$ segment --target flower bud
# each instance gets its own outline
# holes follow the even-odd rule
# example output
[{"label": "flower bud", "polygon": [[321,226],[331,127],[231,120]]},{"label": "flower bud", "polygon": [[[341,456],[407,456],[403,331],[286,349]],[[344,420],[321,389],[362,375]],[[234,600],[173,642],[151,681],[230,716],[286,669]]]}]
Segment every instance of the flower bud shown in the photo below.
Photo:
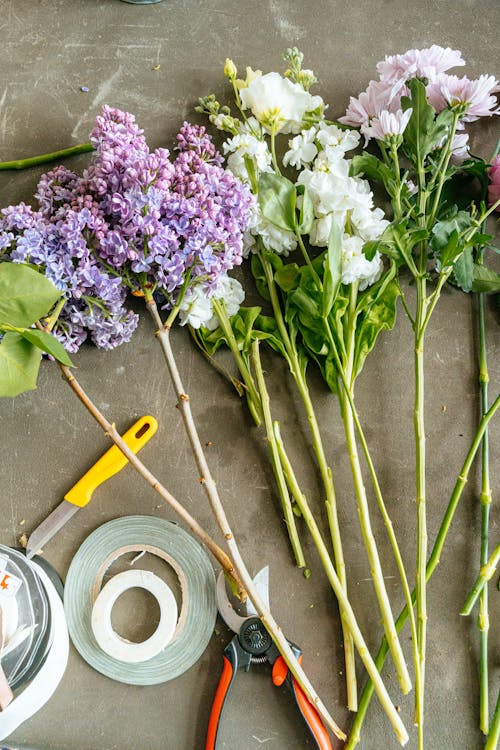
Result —
[{"label": "flower bud", "polygon": [[230,80],[235,80],[237,73],[237,69],[233,61],[228,58],[226,58],[224,69],[224,75]]}]

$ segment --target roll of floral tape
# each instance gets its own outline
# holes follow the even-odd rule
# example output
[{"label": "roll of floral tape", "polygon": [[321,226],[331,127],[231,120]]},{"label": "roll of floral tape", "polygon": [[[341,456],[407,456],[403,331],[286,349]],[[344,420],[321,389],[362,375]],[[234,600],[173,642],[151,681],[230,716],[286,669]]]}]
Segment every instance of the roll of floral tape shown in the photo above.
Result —
[{"label": "roll of floral tape", "polygon": [[[151,516],[126,516],[106,523],[91,534],[81,546],[70,565],[65,584],[64,602],[69,632],[73,643],[83,658],[96,670],[117,681],[137,685],[154,685],[173,679],[188,670],[202,655],[213,633],[216,618],[215,577],[208,555],[195,539],[174,523]],[[99,593],[105,572],[118,557],[127,552],[143,550],[159,556],[172,566],[179,580],[182,596],[181,608],[173,638],[162,651],[147,661],[136,663],[126,663],[107,654],[99,647],[92,630],[92,610]]]},{"label": "roll of floral tape", "polygon": [[[107,582],[98,595],[93,607],[91,619],[92,630],[97,643],[104,652],[122,662],[133,663],[143,662],[152,658],[165,648],[172,639],[177,625],[177,604],[171,588],[158,576],[149,571],[135,569],[117,574]],[[118,634],[112,627],[111,618],[112,609],[119,596],[131,588],[143,588],[152,594],[158,603],[160,611],[160,620],[155,632],[147,639],[138,643],[129,641]]]}]

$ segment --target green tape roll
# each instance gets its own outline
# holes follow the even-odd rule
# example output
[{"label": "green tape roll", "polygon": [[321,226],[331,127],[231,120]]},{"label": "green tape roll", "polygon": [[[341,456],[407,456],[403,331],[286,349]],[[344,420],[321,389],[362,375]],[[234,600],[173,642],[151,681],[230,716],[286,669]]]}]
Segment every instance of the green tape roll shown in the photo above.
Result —
[{"label": "green tape roll", "polygon": [[[137,685],[155,685],[171,680],[188,670],[204,652],[213,633],[217,611],[215,596],[215,577],[211,563],[204,549],[186,532],[174,523],[151,516],[127,516],[110,521],[97,529],[83,543],[73,559],[66,578],[64,593],[64,604],[70,636],[81,656],[96,670],[117,681]],[[91,625],[92,608],[106,570],[115,558],[131,547],[136,550],[158,551],[176,570],[182,589],[182,605],[176,635],[163,651],[148,661],[133,664],[118,661],[101,650],[94,637]]]}]

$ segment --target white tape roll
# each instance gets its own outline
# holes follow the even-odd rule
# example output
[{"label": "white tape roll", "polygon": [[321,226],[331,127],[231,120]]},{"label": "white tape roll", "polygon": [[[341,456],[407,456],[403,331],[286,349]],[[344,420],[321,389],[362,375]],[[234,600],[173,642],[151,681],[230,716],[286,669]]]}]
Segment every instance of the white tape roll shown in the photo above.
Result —
[{"label": "white tape roll", "polygon": [[[97,597],[93,606],[91,618],[91,624],[95,639],[102,650],[110,656],[122,662],[129,663],[137,663],[147,661],[161,652],[172,639],[176,628],[178,615],[176,600],[170,587],[161,579],[152,572],[143,570],[129,570],[113,576],[104,586]],[[131,588],[142,588],[150,592],[157,600],[160,610],[160,619],[157,629],[148,639],[139,643],[133,643],[122,637],[113,629],[111,622],[111,612],[116,601],[120,595]]]}]

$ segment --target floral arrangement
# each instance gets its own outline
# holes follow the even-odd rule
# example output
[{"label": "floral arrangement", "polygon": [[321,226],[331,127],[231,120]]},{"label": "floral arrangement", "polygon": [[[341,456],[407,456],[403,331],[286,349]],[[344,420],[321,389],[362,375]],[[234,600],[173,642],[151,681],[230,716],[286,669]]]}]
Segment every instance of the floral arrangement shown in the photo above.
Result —
[{"label": "floral arrangement", "polygon": [[[253,408],[257,412],[249,350],[254,349],[254,367],[264,405],[262,375],[253,342],[264,339],[286,359],[306,407],[325,492],[337,571],[344,567],[331,472],[325,462],[305,378],[307,362],[317,363],[328,386],[339,398],[363,534],[384,625],[386,644],[392,654],[403,693],[410,688],[409,676],[395,633],[402,623],[400,617],[395,627],[372,534],[356,441],[360,442],[393,549],[407,602],[403,619],[410,618],[415,674],[415,706],[419,749],[424,747],[424,702],[426,639],[427,528],[425,506],[424,335],[443,288],[447,281],[467,292],[499,290],[499,275],[484,266],[482,255],[492,238],[484,232],[485,218],[500,205],[495,190],[496,160],[490,168],[488,193],[488,162],[469,154],[467,124],[499,113],[494,93],[498,83],[491,75],[472,80],[447,74],[450,69],[465,64],[459,52],[435,46],[385,58],[377,67],[380,79],[369,84],[365,92],[351,99],[346,114],[336,123],[326,120],[324,100],[309,93],[316,79],[312,71],[302,69],[303,56],[295,49],[286,51],[288,67],[283,76],[247,69],[246,80],[238,79],[235,65],[227,60],[224,72],[232,87],[237,116],[211,96],[201,98],[199,108],[218,129],[230,134],[223,146],[229,168],[251,187],[258,198],[247,237],[247,248],[252,252],[251,265],[258,291],[271,303],[273,314],[271,321],[258,310],[243,312],[229,320],[219,305],[220,330],[198,334],[199,342],[211,356],[223,342],[231,346]],[[354,402],[354,383],[381,330],[393,327],[399,298],[414,330],[417,539],[416,617],[408,581]],[[287,488],[302,512],[305,502],[282,445],[279,425],[266,421],[269,444],[279,441],[281,469],[272,458],[285,508]],[[348,705],[358,711],[347,747],[355,747],[367,706],[366,687],[358,708],[350,635],[344,627]],[[381,182],[391,202],[392,215],[389,220],[375,204],[368,180]],[[345,154],[357,147],[361,136],[377,145],[380,157],[368,150],[348,160]],[[406,284],[409,273],[416,289],[415,309],[412,313]],[[282,259],[297,249],[300,261],[286,263]],[[293,135],[281,149],[276,146],[280,135]],[[295,534],[291,535],[295,551],[299,548]],[[470,192],[462,191],[466,179]],[[285,517],[290,531],[290,512]],[[481,725],[488,732],[487,719]]]},{"label": "floral arrangement", "polygon": [[[222,345],[230,347],[240,376],[231,380],[245,397],[255,423],[263,426],[286,524],[297,564],[309,575],[298,529],[304,523],[310,533],[340,607],[346,666],[347,705],[356,715],[345,747],[355,748],[371,696],[375,690],[402,746],[409,736],[379,674],[390,651],[403,695],[413,687],[398,633],[409,619],[412,642],[418,748],[423,750],[426,643],[426,582],[434,571],[473,460],[500,399],[489,406],[487,391],[482,388],[482,417],[429,557],[427,548],[424,365],[425,335],[445,284],[479,294],[500,289],[499,276],[483,263],[492,238],[486,233],[486,218],[500,206],[498,156],[490,163],[470,153],[466,125],[500,113],[494,94],[499,82],[485,74],[476,80],[449,74],[449,70],[465,64],[460,52],[435,46],[385,58],[378,66],[379,80],[370,82],[337,122],[327,119],[324,99],[310,91],[318,81],[297,49],[287,50],[285,74],[247,70],[243,80],[230,59],[223,70],[233,93],[234,107],[222,106],[212,94],[201,99],[198,108],[226,138],[222,146],[227,168],[204,127],[184,123],[178,135],[175,159],[166,149],[150,150],[133,116],[105,105],[91,134],[92,163],[81,175],[59,166],[42,177],[36,193],[36,209],[23,204],[2,209],[0,221],[0,290],[18,287],[20,300],[0,305],[0,395],[12,396],[35,385],[41,350],[55,358],[76,394],[132,462],[217,556],[242,597],[247,591],[291,670],[332,730],[343,740],[345,736],[320,701],[273,618],[252,587],[208,467],[168,335],[175,321],[189,326],[196,341],[211,359]],[[203,487],[228,545],[231,560],[127,450],[69,371],[71,355],[87,340],[106,350],[131,341],[139,316],[127,307],[128,293],[143,299],[163,352]],[[356,404],[355,383],[381,332],[393,328],[399,301],[411,324],[415,356],[415,459],[417,526],[416,581],[412,592]],[[338,399],[361,528],[385,636],[376,659],[371,657],[350,603],[336,488],[308,383],[308,369],[315,367]],[[308,419],[331,541],[326,542],[286,449],[286,438],[274,416],[259,348],[265,344],[285,361]],[[375,495],[397,566],[406,604],[398,619],[394,617],[373,532],[368,500],[369,491]],[[463,611],[467,614],[479,595],[483,623],[487,618],[487,582],[498,561],[498,550],[488,555],[490,489],[485,445],[483,464],[481,573]],[[481,728],[493,749],[498,738],[499,707],[490,726],[487,699],[487,627],[482,628]],[[243,307],[243,286],[228,274],[246,258],[265,307]],[[390,202],[390,214],[375,205],[371,182],[380,182]],[[356,650],[367,671],[369,680],[358,697]],[[369,473],[371,489],[364,487],[363,461]],[[37,303],[25,301],[32,289]]]}]

